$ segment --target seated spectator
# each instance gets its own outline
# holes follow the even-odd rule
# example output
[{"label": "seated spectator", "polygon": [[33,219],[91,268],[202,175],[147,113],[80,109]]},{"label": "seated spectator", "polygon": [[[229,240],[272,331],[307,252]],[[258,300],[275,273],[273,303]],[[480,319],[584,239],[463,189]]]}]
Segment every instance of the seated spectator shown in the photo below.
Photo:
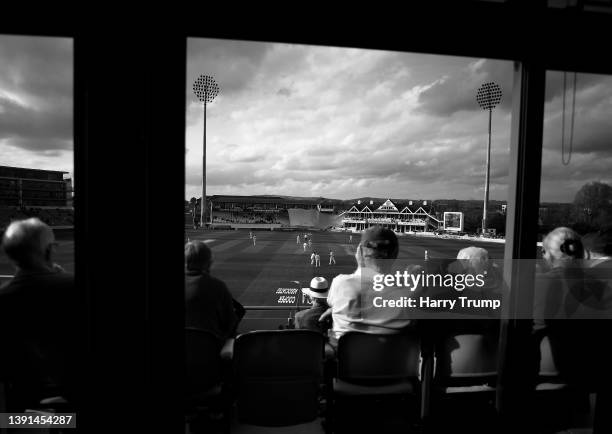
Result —
[{"label": "seated spectator", "polygon": [[[456,275],[472,276],[473,286],[466,285],[460,292],[452,287],[442,289],[437,296],[441,298],[453,298],[466,297],[477,302],[481,300],[495,300],[500,302],[500,307],[503,300],[503,279],[498,266],[492,262],[486,249],[479,247],[470,246],[459,251],[455,261],[448,264],[443,274],[448,273]],[[443,336],[450,333],[485,333],[496,334],[498,329],[501,308],[493,309],[487,306],[483,307],[462,307],[458,305],[453,309],[452,314],[460,314],[460,316],[445,321],[441,324],[434,324],[437,332]],[[467,282],[467,277],[463,277],[463,281]]]},{"label": "seated spectator", "polygon": [[326,334],[331,325],[331,318],[327,317],[324,321],[319,321],[320,316],[329,308],[327,300],[329,285],[328,281],[323,277],[314,277],[310,283],[310,288],[302,290],[303,294],[307,296],[312,302],[312,307],[306,310],[295,313],[295,328],[310,329]]},{"label": "seated spectator", "polygon": [[[392,334],[399,333],[413,322],[403,309],[375,307],[371,300],[382,293],[374,292],[372,283],[374,275],[389,273],[398,254],[399,248],[397,237],[393,231],[375,225],[362,233],[361,241],[357,248],[356,257],[358,267],[354,273],[338,275],[333,279],[327,300],[330,307],[319,319],[323,320],[331,313],[333,324],[329,342],[335,346],[338,340],[345,332],[352,331],[380,334]],[[411,295],[410,290],[402,287],[400,291],[407,296]],[[391,290],[385,294],[390,295]]]},{"label": "seated spectator", "polygon": [[[534,335],[539,338],[544,335],[548,336],[558,369],[570,383],[586,387],[590,389],[597,388],[603,377],[609,370],[609,357],[604,357],[606,352],[601,337],[610,333],[609,321],[601,321],[584,319],[585,309],[593,311],[592,301],[597,298],[596,294],[604,292],[605,283],[591,277],[586,271],[591,270],[583,268],[584,247],[578,234],[570,229],[562,227],[554,230],[544,238],[542,251],[548,270],[536,276],[534,292]],[[583,317],[583,319],[571,321],[570,319]]]},{"label": "seated spectator", "polygon": [[70,375],[74,370],[76,338],[73,334],[76,329],[76,295],[73,275],[67,273],[58,265],[53,262],[53,255],[56,244],[52,229],[36,217],[13,222],[7,228],[1,241],[6,254],[16,267],[15,277],[0,288],[0,331],[4,348],[1,362],[5,364],[1,374],[12,386],[11,407],[20,411],[28,407],[37,407],[41,399],[56,396],[62,396],[69,401],[74,400],[74,381]]},{"label": "seated spectator", "polygon": [[239,322],[244,315],[244,308],[231,295],[225,284],[221,281],[210,275],[210,269],[213,261],[211,249],[204,242],[197,240],[188,242],[185,246],[186,275],[185,280],[185,309],[186,327],[191,327],[212,332],[222,342],[234,336]]},{"label": "seated spectator", "polygon": [[484,276],[484,286],[474,286],[472,290],[491,291],[501,291],[502,277],[499,267],[489,258],[489,253],[485,248],[470,246],[459,251],[457,255],[457,260],[448,266],[448,271],[452,273],[459,274],[480,275]]},{"label": "seated spectator", "polygon": [[587,234],[582,238],[583,245],[585,249],[585,257],[588,261],[587,267],[608,267],[612,266],[612,226],[609,226],[598,231]]},{"label": "seated spectator", "polygon": [[544,260],[545,271],[538,274],[534,291],[534,313],[535,329],[546,328],[548,320],[559,318],[567,318],[564,306],[567,296],[572,293],[578,293],[582,291],[585,284],[583,266],[584,249],[579,235],[571,229],[564,227],[553,229],[542,241],[542,253]]}]

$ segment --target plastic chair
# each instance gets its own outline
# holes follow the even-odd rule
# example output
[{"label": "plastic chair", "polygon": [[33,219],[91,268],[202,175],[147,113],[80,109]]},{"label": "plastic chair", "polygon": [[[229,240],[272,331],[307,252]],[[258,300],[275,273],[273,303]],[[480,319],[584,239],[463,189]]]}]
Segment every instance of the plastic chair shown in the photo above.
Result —
[{"label": "plastic chair", "polygon": [[543,336],[540,342],[540,365],[538,377],[538,381],[536,387],[536,391],[553,390],[558,390],[567,388],[568,384],[561,376],[553,355],[553,351],[548,336]]},{"label": "plastic chair", "polygon": [[315,420],[319,413],[319,391],[323,377],[324,335],[310,330],[276,330],[274,331],[254,331],[239,335],[235,340],[234,351],[234,375],[236,394],[236,410],[238,422],[262,426],[285,426],[301,424]]},{"label": "plastic chair", "polygon": [[328,424],[336,430],[341,427],[348,432],[373,431],[408,431],[420,422],[418,415],[418,401],[420,397],[419,379],[420,371],[420,339],[417,334],[401,334],[385,335],[350,332],[341,336],[338,342],[337,355],[337,375],[331,386],[332,396],[328,403]]},{"label": "plastic chair", "polygon": [[191,431],[205,430],[206,421],[210,414],[222,413],[221,422],[224,426],[225,431],[229,433],[229,416],[227,396],[222,377],[222,369],[220,353],[222,346],[217,337],[210,332],[192,328],[185,328],[185,388],[186,392],[185,401],[185,409],[186,423],[190,425]]},{"label": "plastic chair", "polygon": [[333,385],[334,394],[347,396],[413,394],[416,390],[416,382],[419,376],[420,358],[420,339],[415,335],[398,334],[390,335],[385,335],[350,332],[341,336],[338,343],[337,355],[338,361],[338,372]]},{"label": "plastic chair", "polygon": [[434,372],[435,383],[437,388],[447,394],[456,393],[494,392],[495,388],[490,385],[495,384],[497,373],[497,355],[498,345],[497,336],[482,334],[461,334],[446,336],[436,347],[436,360]]},{"label": "plastic chair", "polygon": [[448,432],[452,431],[478,433],[493,432],[499,429],[495,404],[497,369],[498,338],[496,334],[449,334],[436,342],[433,374],[434,372],[431,405],[431,416],[428,420],[435,432]]}]

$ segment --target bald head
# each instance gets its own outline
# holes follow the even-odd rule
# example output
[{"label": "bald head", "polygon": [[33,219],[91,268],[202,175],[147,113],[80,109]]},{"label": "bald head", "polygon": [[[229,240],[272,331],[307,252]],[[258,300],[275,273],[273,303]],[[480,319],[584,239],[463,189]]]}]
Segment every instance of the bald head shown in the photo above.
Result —
[{"label": "bald head", "polygon": [[52,263],[51,259],[52,245],[56,242],[52,229],[46,224],[37,218],[30,218],[28,219],[15,221],[10,224],[5,231],[2,240],[2,246],[7,255],[15,264],[18,268],[26,270],[51,267]]}]

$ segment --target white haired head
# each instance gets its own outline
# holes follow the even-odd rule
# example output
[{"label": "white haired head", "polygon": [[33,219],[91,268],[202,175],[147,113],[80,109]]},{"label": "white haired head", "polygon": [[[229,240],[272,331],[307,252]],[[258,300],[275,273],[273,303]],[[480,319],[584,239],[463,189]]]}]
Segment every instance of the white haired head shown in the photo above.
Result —
[{"label": "white haired head", "polygon": [[458,251],[457,258],[461,262],[466,270],[477,274],[482,273],[489,267],[489,254],[487,250],[480,247],[471,246]]},{"label": "white haired head", "polygon": [[542,243],[542,250],[545,261],[552,267],[568,265],[571,262],[577,259],[582,259],[584,256],[584,249],[580,235],[570,228],[564,227],[558,227],[545,236]]}]

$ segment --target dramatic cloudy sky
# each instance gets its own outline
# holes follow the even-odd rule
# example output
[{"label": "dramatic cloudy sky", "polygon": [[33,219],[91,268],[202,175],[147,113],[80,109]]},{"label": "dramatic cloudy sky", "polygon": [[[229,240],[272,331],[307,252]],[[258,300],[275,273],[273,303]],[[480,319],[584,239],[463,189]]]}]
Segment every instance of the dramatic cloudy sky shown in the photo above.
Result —
[{"label": "dramatic cloudy sky", "polygon": [[73,169],[73,59],[73,45],[71,39],[29,37],[0,35],[0,165],[67,171],[72,178]]},{"label": "dramatic cloudy sky", "polygon": [[[195,99],[190,85],[201,74],[213,75],[219,84],[222,93],[208,107],[207,128],[207,194],[282,194],[349,198],[366,195],[409,198],[482,198],[483,192],[488,115],[475,102],[476,91],[483,82],[496,81],[504,91],[503,103],[494,111],[491,177],[491,198],[506,199],[509,149],[512,67],[510,62],[479,59],[351,49],[203,39],[190,39],[188,43],[186,197],[199,196],[201,177],[202,106]],[[561,116],[563,77],[562,73],[548,73],[542,200],[571,201],[578,188],[587,181],[598,180],[612,182],[612,127],[608,123],[612,112],[612,79],[605,77],[578,75],[573,153],[569,167],[561,164]],[[568,136],[572,93],[568,90],[566,103]],[[570,75],[567,88],[574,82]]]},{"label": "dramatic cloudy sky", "polygon": [[[201,167],[202,108],[193,96],[191,84],[200,73],[214,75],[222,91],[208,109],[208,194],[277,194],[350,198],[367,195],[403,198],[481,198],[483,193],[487,116],[476,104],[475,93],[481,83],[492,80],[500,84],[504,92],[501,106],[494,111],[491,190],[492,199],[506,199],[512,75],[510,62],[427,55],[251,42],[192,39],[188,41],[188,61],[186,128],[186,198],[199,195]],[[0,36],[0,164],[73,172],[72,133],[72,41],[68,39]],[[561,163],[561,138],[563,73],[552,72],[547,75],[547,97],[544,145],[542,201],[571,201],[579,187],[590,181],[612,182],[612,77],[579,74],[577,83],[574,142],[570,165]],[[566,126],[569,137],[573,75],[567,75]]]}]

